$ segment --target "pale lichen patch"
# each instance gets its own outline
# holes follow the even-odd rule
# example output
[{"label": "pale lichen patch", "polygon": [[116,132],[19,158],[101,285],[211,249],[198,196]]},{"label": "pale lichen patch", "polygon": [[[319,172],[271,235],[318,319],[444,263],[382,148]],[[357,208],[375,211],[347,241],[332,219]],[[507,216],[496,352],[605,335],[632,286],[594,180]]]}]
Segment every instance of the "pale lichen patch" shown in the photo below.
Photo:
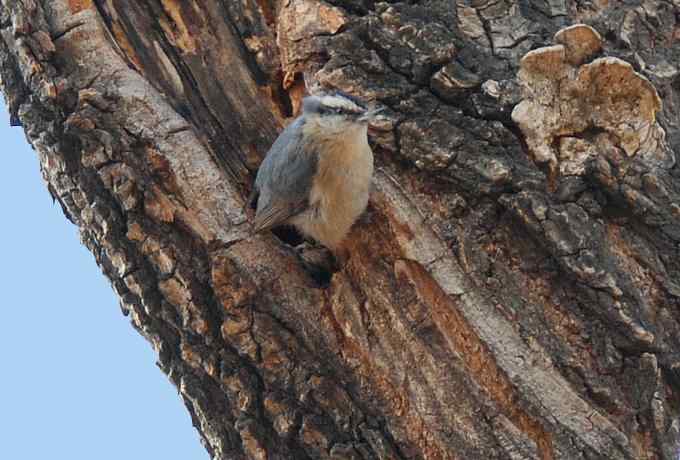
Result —
[{"label": "pale lichen patch", "polygon": [[596,30],[589,26],[584,24],[577,24],[562,29],[555,34],[554,42],[562,44],[566,47],[566,57],[569,63],[573,65],[578,65],[583,63],[589,58],[602,50],[602,39],[600,35]]},{"label": "pale lichen patch", "polygon": [[524,134],[532,157],[537,163],[548,164],[552,175],[584,175],[586,162],[604,152],[621,149],[629,158],[641,152],[652,158],[663,156],[663,130],[656,121],[656,114],[661,108],[660,98],[651,82],[635,71],[630,64],[618,58],[604,57],[582,64],[602,50],[602,39],[593,28],[583,25],[575,25],[558,31],[554,38],[560,45],[544,47],[529,52],[522,58],[518,77],[523,89],[524,99],[513,109],[512,118]]}]

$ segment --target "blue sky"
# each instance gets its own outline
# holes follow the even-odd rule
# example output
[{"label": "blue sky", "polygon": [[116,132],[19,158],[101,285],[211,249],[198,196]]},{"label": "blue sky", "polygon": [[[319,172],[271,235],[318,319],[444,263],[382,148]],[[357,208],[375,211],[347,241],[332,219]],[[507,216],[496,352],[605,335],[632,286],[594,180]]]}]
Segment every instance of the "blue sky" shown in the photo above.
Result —
[{"label": "blue sky", "polygon": [[108,281],[101,273],[92,256],[80,243],[77,228],[65,219],[58,204],[53,204],[40,175],[37,156],[27,143],[21,128],[11,128],[4,103],[0,97],[0,257],[0,454],[0,459],[17,460],[150,460],[207,460],[208,456],[174,387],[155,365],[156,357],[150,345],[136,333],[122,313]]}]

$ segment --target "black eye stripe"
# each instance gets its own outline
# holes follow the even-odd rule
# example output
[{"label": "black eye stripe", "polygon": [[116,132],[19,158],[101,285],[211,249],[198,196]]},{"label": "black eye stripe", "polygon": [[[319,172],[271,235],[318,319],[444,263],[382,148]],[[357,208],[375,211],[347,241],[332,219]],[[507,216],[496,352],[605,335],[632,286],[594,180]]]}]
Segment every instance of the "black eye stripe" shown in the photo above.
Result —
[{"label": "black eye stripe", "polygon": [[323,114],[338,114],[343,113],[343,109],[341,108],[335,107],[323,106],[318,110]]},{"label": "black eye stripe", "polygon": [[342,107],[319,106],[319,113],[324,114],[336,114],[353,115],[360,114],[360,112]]}]

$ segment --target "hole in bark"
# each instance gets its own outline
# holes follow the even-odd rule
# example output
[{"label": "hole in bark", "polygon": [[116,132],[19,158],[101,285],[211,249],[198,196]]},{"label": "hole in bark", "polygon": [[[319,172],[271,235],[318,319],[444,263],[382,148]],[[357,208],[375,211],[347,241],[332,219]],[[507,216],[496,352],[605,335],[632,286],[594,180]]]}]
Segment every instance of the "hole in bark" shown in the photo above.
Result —
[{"label": "hole in bark", "polygon": [[274,235],[282,242],[292,247],[296,247],[304,242],[304,238],[294,227],[290,226],[279,226],[281,227],[276,227],[271,230]]},{"label": "hole in bark", "polygon": [[295,249],[299,262],[308,274],[320,288],[324,288],[328,286],[331,280],[333,273],[338,270],[337,262],[331,252],[327,249],[321,246],[304,244],[305,240],[301,233],[291,226],[282,226],[271,229],[272,234],[283,243]]},{"label": "hole in bark", "polygon": [[282,117],[287,118],[293,116],[293,104],[287,91],[282,87],[283,76],[281,71],[279,70],[276,80],[270,84],[272,93],[272,98],[278,109]]}]

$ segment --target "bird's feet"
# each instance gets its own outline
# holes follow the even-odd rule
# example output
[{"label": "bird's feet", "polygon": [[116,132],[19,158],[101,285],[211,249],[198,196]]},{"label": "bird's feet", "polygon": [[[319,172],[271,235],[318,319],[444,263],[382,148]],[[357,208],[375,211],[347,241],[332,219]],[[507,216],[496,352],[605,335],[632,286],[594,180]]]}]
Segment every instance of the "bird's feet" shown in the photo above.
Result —
[{"label": "bird's feet", "polygon": [[318,284],[323,287],[327,286],[330,282],[333,273],[339,270],[339,266],[338,261],[331,251],[325,247],[311,244],[307,242],[304,242],[294,248],[302,263],[303,267]]}]

